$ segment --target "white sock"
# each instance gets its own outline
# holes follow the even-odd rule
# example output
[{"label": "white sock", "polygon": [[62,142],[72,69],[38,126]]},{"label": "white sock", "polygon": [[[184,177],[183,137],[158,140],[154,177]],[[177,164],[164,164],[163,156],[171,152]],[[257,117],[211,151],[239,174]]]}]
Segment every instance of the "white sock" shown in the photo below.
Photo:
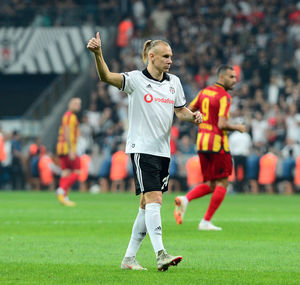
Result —
[{"label": "white sock", "polygon": [[125,257],[131,257],[136,256],[136,254],[141,244],[147,233],[147,231],[145,221],[145,210],[139,207],[139,211],[134,223],[132,230],[132,233],[130,241],[126,252]]},{"label": "white sock", "polygon": [[63,188],[59,187],[58,189],[57,187],[56,194],[59,195],[62,194],[60,195],[65,195],[65,190]]},{"label": "white sock", "polygon": [[161,218],[160,211],[161,205],[158,203],[148,203],[150,204],[146,204],[145,211],[145,217],[146,227],[150,237],[155,253],[159,252],[157,251],[164,250],[164,248],[162,240],[162,233]]},{"label": "white sock", "polygon": [[189,201],[186,196],[181,196],[180,198],[184,201],[182,202],[186,204],[186,206],[189,202]]}]

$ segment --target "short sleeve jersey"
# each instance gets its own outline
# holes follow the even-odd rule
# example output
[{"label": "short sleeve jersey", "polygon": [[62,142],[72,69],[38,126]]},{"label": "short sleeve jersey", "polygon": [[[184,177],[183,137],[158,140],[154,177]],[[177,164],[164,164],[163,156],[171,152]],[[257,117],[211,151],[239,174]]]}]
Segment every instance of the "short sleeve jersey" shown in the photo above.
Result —
[{"label": "short sleeve jersey", "polygon": [[185,106],[186,101],[181,83],[178,77],[174,75],[164,73],[162,81],[155,80],[146,69],[142,71],[135,70],[127,73],[123,73],[123,83],[122,90],[128,94],[129,100],[128,114],[129,120],[129,127],[126,146],[126,153],[142,153],[165,157],[170,157],[170,134],[174,113],[174,108],[179,108]]},{"label": "short sleeve jersey", "polygon": [[57,146],[57,154],[60,155],[67,155],[69,152],[69,148],[67,143],[65,139],[65,127],[69,127],[70,131],[70,137],[71,147],[74,153],[75,152],[76,152],[77,139],[79,134],[78,124],[77,115],[72,112],[68,111],[63,115],[61,125],[59,129],[58,139]]},{"label": "short sleeve jersey", "polygon": [[218,127],[218,123],[219,117],[224,117],[229,118],[231,101],[232,101],[230,94],[226,92],[223,86],[219,84],[215,84],[204,89],[199,92],[198,94],[189,105],[197,109],[202,113],[203,117],[203,122],[199,126],[197,140],[197,150],[200,152],[214,152],[219,153],[222,149],[226,152],[229,152],[229,145],[227,131],[223,131]]}]

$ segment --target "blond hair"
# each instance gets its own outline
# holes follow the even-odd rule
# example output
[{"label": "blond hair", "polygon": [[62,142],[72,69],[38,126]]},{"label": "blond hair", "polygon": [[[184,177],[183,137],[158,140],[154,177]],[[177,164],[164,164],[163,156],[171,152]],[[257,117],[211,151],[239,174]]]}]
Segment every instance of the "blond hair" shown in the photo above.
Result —
[{"label": "blond hair", "polygon": [[166,42],[162,40],[146,40],[144,44],[142,54],[142,60],[145,65],[148,59],[148,55],[150,51],[150,50],[155,49],[155,47],[161,44],[168,46],[170,45]]}]

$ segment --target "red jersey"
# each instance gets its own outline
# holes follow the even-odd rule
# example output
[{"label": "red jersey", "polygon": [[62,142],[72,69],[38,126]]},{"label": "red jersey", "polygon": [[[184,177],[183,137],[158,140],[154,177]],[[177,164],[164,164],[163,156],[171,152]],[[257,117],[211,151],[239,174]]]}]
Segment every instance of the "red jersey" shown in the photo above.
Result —
[{"label": "red jersey", "polygon": [[70,135],[69,139],[71,143],[71,148],[75,153],[76,151],[77,139],[79,135],[78,122],[76,114],[72,113],[71,111],[67,111],[63,116],[61,125],[59,129],[58,141],[57,146],[57,154],[60,155],[66,155],[69,153],[69,149],[68,144],[66,140],[65,127],[68,127],[70,131],[69,135]]},{"label": "red jersey", "polygon": [[208,87],[200,91],[198,94],[190,104],[191,107],[198,110],[202,113],[203,117],[203,122],[199,126],[197,140],[197,150],[201,152],[219,152],[223,149],[225,152],[229,152],[229,144],[228,140],[227,131],[223,131],[218,127],[218,123],[219,117],[224,117],[229,118],[229,111],[232,99],[229,93],[227,93],[222,85],[216,83],[216,84]]}]

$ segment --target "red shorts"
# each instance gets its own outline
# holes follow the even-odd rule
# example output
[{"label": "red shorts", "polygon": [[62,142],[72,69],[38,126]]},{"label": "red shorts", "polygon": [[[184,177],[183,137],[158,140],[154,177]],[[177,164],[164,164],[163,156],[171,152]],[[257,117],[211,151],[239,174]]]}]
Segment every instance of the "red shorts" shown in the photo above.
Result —
[{"label": "red shorts", "polygon": [[204,153],[198,152],[199,157],[202,171],[204,182],[223,178],[231,176],[233,164],[232,163],[232,158],[230,153]]},{"label": "red shorts", "polygon": [[74,160],[70,160],[69,156],[67,155],[62,155],[64,156],[59,156],[60,164],[60,166],[62,170],[66,169],[75,170],[80,170],[80,158],[76,155]]}]

